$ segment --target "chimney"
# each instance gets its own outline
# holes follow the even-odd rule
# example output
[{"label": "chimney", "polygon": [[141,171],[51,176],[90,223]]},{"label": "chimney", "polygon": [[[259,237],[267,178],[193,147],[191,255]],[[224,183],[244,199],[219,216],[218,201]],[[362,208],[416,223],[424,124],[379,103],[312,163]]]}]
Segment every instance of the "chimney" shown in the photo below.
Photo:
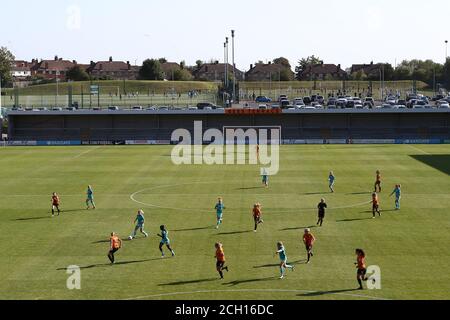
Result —
[{"label": "chimney", "polygon": [[338,70],[338,72],[341,68],[341,64],[338,64],[337,68]]},{"label": "chimney", "polygon": [[56,55],[55,54],[54,60],[57,61],[58,60],[58,56]]},{"label": "chimney", "polygon": [[113,57],[111,55],[109,58],[109,62],[113,62]]},{"label": "chimney", "polygon": [[254,69],[253,68],[253,64],[250,64],[250,70]]},{"label": "chimney", "polygon": [[131,70],[131,66],[129,61],[127,61],[127,64],[128,70]]},{"label": "chimney", "polygon": [[270,65],[273,63],[270,61],[267,63]]},{"label": "chimney", "polygon": [[71,62],[75,65],[78,63],[76,62],[78,61],[74,60]]},{"label": "chimney", "polygon": [[90,61],[90,66],[93,67],[95,66],[95,62],[94,61]]}]

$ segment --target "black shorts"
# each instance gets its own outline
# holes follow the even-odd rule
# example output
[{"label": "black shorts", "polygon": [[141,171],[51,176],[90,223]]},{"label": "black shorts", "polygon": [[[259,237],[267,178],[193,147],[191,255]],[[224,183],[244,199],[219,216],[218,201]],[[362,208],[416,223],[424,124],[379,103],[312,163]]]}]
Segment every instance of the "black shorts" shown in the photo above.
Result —
[{"label": "black shorts", "polygon": [[254,216],[254,220],[256,224],[257,223],[261,221],[261,216]]},{"label": "black shorts", "polygon": [[216,267],[218,270],[222,269],[225,264],[225,261],[217,261],[216,263]]},{"label": "black shorts", "polygon": [[318,216],[320,219],[324,219],[325,217],[325,213],[323,212],[324,213],[320,212],[319,211]]},{"label": "black shorts", "polygon": [[312,250],[313,246],[311,245],[305,244],[306,251],[308,251],[308,252]]},{"label": "black shorts", "polygon": [[365,276],[367,272],[367,269],[363,268],[365,269],[358,269],[357,272],[357,276]]},{"label": "black shorts", "polygon": [[116,253],[119,249],[120,248],[116,248],[112,249],[108,252],[111,254],[112,254]]},{"label": "black shorts", "polygon": [[378,204],[374,204],[373,206],[373,210],[375,211],[379,209],[379,205]]}]

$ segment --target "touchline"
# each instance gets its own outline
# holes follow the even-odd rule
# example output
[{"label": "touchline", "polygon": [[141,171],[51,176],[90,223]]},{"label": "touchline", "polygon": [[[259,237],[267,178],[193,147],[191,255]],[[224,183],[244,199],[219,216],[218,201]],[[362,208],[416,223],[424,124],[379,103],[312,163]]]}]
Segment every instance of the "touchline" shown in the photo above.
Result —
[{"label": "touchline", "polygon": [[[194,121],[194,137],[189,130],[181,128],[174,130],[171,137],[171,141],[179,143],[172,150],[171,156],[172,162],[176,165],[258,165],[265,166],[261,168],[261,175],[276,175],[279,170],[279,148],[281,140],[281,126],[266,126],[262,127],[254,126],[249,127],[235,126],[229,126],[225,127],[221,130],[213,128],[208,129],[203,133],[203,121]],[[249,147],[248,158],[246,151],[248,145]]]}]

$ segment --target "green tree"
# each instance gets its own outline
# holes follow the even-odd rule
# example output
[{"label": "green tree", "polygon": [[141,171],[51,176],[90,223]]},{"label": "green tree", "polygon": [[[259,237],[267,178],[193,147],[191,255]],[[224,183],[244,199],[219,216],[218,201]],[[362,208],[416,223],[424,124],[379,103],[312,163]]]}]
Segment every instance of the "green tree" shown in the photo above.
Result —
[{"label": "green tree", "polygon": [[204,64],[202,60],[198,60],[197,59],[196,64],[197,69],[200,69],[203,64]]},{"label": "green tree", "polygon": [[278,64],[284,66],[286,68],[291,69],[291,65],[288,59],[283,57],[280,57],[273,60],[274,65],[275,64]]},{"label": "green tree", "polygon": [[358,81],[363,81],[367,80],[368,77],[367,76],[363,69],[360,70],[352,74],[352,79]]},{"label": "green tree", "polygon": [[179,68],[181,69],[179,69],[175,70],[173,74],[174,81],[189,81],[193,79],[193,77],[191,73],[188,70]]},{"label": "green tree", "polygon": [[142,66],[139,71],[139,78],[142,80],[162,80],[164,79],[164,75],[163,71],[161,67],[161,63],[157,60],[153,59],[148,59],[144,61]]},{"label": "green tree", "polygon": [[442,68],[441,75],[439,78],[439,81],[443,82],[444,85],[448,88],[450,88],[450,58],[447,58],[446,62],[443,66]]},{"label": "green tree", "polygon": [[167,63],[168,62],[166,58],[159,58],[158,61],[162,64]]},{"label": "green tree", "polygon": [[5,47],[0,47],[0,69],[1,85],[4,86],[12,82],[11,69],[11,65],[12,63],[15,59],[14,55]]},{"label": "green tree", "polygon": [[309,66],[319,64],[324,62],[320,59],[320,58],[313,55],[311,56],[306,57],[308,58],[302,58],[302,59],[298,61],[298,64],[295,69],[296,77],[296,79],[300,80],[302,72]]},{"label": "green tree", "polygon": [[75,65],[75,66],[68,70],[66,76],[66,77],[68,80],[77,81],[86,81],[90,79],[90,78],[87,72],[83,68],[78,65]]}]

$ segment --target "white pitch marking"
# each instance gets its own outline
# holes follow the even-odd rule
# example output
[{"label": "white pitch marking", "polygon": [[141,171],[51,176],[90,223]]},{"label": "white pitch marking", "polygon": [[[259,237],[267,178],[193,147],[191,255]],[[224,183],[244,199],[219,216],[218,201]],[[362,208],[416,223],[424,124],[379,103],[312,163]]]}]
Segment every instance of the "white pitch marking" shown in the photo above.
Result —
[{"label": "white pitch marking", "polygon": [[[145,206],[150,207],[161,209],[171,210],[178,211],[186,211],[207,212],[211,212],[211,210],[194,209],[186,208],[181,208],[167,207],[155,205],[137,200],[134,198],[139,194],[145,191],[175,187],[187,185],[200,184],[212,184],[209,182],[194,182],[190,183],[177,184],[169,185],[165,185],[157,186],[140,190],[130,195],[130,199],[134,202]],[[361,203],[345,206],[330,208],[328,209],[331,210],[342,209],[346,209],[363,206],[371,202],[372,201],[366,201]],[[283,211],[273,210],[277,213],[289,213],[310,210],[315,210],[318,208],[300,208],[293,211]]]},{"label": "white pitch marking", "polygon": [[75,159],[80,158],[80,157],[89,153],[100,148],[100,146],[96,146],[98,147],[91,148],[87,150],[82,152],[72,158]]},{"label": "white pitch marking", "polygon": [[425,151],[413,145],[409,144],[408,146],[413,149],[415,149],[415,150],[427,155],[431,155],[431,153]]},{"label": "white pitch marking", "polygon": [[[242,292],[240,293],[253,292],[260,292],[273,293],[278,292],[278,293],[282,292],[287,293],[309,293],[313,294],[317,291],[304,290],[300,290],[276,289],[231,289],[229,290],[201,290],[185,292],[178,292],[159,294],[143,296],[136,297],[123,299],[124,300],[138,300],[154,298],[170,296],[184,295],[197,294],[220,293],[235,293]],[[390,300],[390,299],[371,296],[365,295],[335,292],[328,293],[334,295],[338,295],[354,297],[376,300]]]}]

